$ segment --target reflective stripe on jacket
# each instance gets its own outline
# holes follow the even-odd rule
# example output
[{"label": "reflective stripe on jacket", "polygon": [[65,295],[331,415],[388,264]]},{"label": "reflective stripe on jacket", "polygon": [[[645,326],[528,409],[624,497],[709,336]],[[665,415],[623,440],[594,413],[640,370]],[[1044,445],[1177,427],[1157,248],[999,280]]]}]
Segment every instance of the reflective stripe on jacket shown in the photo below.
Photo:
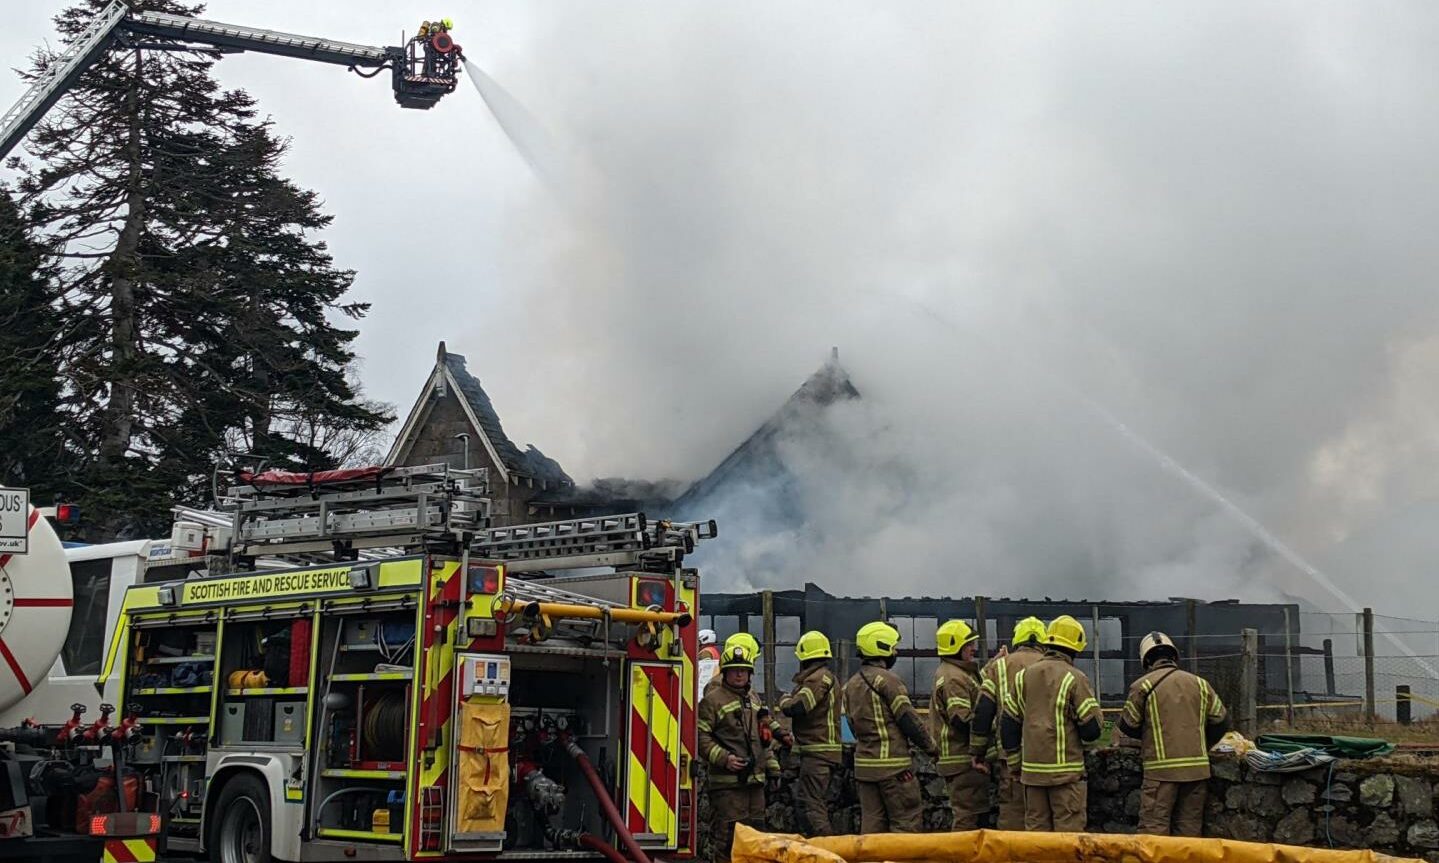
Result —
[{"label": "reflective stripe on jacket", "polygon": [[977,663],[951,656],[943,657],[936,671],[929,711],[931,733],[938,747],[937,772],[942,776],[952,776],[972,769],[968,738],[975,705],[979,698],[980,686]]},{"label": "reflective stripe on jacket", "polygon": [[1209,779],[1210,769],[1206,731],[1208,726],[1222,723],[1228,718],[1225,706],[1206,680],[1181,669],[1173,661],[1161,660],[1131,686],[1121,715],[1125,726],[1140,729],[1141,750],[1146,778],[1183,782]]},{"label": "reflective stripe on jacket", "polygon": [[[697,710],[697,722],[699,753],[710,766],[708,782],[712,787],[721,787],[763,783],[767,775],[779,775],[779,763],[761,736],[758,716],[762,706],[757,696],[747,688],[740,692],[721,682],[712,688],[703,698]],[[732,754],[748,761],[746,767],[738,773],[729,771],[725,766],[727,757]]]},{"label": "reflective stripe on jacket", "polygon": [[1014,710],[1008,714],[1018,720],[1021,737],[1021,780],[1025,785],[1050,786],[1066,784],[1084,778],[1084,755],[1079,726],[1093,721],[1097,724],[1102,714],[1087,677],[1075,667],[1068,656],[1057,651],[1047,651],[1041,659],[1015,675]]},{"label": "reflective stripe on jacket", "polygon": [[900,726],[900,717],[908,714],[917,725],[919,719],[906,688],[898,677],[879,664],[865,663],[846,683],[843,694],[845,709],[855,741],[855,779],[862,781],[877,782],[900,774],[913,767],[909,739]]},{"label": "reflective stripe on jacket", "polygon": [[999,719],[1006,711],[1016,714],[1017,708],[1013,707],[1014,680],[1018,673],[1040,659],[1045,654],[1037,646],[1026,644],[1015,648],[1005,655],[992,658],[980,671],[980,695],[975,710],[975,720],[971,725],[971,753],[983,758],[994,739]]},{"label": "reflective stripe on jacket", "polygon": [[801,756],[817,758],[828,763],[840,764],[842,760],[842,747],[840,731],[841,695],[836,676],[825,664],[818,664],[796,674],[793,679],[794,689],[782,697],[778,705],[779,711],[791,717],[791,729],[795,739],[794,751]]}]

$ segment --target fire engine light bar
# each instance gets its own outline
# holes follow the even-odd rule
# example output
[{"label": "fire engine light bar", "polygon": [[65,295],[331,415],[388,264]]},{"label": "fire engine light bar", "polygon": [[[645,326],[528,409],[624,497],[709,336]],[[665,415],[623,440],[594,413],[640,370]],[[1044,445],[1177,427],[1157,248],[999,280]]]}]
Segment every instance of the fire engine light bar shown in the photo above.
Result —
[{"label": "fire engine light bar", "polygon": [[157,588],[157,599],[160,604],[164,606],[176,606],[177,598],[174,587],[170,586]]},{"label": "fire engine light bar", "polygon": [[368,566],[361,567],[352,567],[349,573],[349,579],[351,588],[357,590],[367,590],[372,589],[375,585],[375,581],[373,577],[373,568]]}]

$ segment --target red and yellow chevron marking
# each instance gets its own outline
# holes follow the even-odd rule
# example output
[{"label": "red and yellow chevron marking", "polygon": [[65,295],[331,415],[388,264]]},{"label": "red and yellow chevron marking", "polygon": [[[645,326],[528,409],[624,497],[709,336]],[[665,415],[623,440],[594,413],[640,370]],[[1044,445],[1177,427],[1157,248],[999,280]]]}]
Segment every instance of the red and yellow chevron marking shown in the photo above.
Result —
[{"label": "red and yellow chevron marking", "polygon": [[105,841],[102,854],[103,863],[154,863],[157,859],[156,840],[152,838],[141,838],[139,839],[110,839]]},{"label": "red and yellow chevron marking", "polygon": [[[431,571],[431,582],[421,609],[422,649],[413,694],[412,756],[418,769],[411,770],[412,783],[406,817],[406,831],[412,858],[435,858],[443,855],[438,848],[420,848],[420,788],[438,788],[446,799],[454,704],[455,647],[463,621],[459,601],[463,574],[458,561],[447,561],[441,569]],[[503,646],[503,627],[494,638],[467,640],[460,648],[461,652],[489,649],[496,650]],[[488,617],[489,596],[471,597],[478,614]],[[501,570],[499,590],[503,590],[503,574]]]},{"label": "red and yellow chevron marking", "polygon": [[629,752],[627,777],[629,805],[627,815],[628,828],[634,833],[666,836],[666,847],[673,847],[678,839],[677,811],[679,770],[675,754],[679,750],[680,668],[673,664],[632,663],[630,671]]},{"label": "red and yellow chevron marking", "polygon": [[412,702],[415,719],[412,736],[412,756],[417,769],[410,771],[414,781],[409,798],[406,829],[413,857],[439,856],[439,848],[421,849],[419,843],[419,787],[444,787],[448,768],[449,693],[452,686],[453,646],[460,590],[459,564],[452,561],[437,573],[433,573],[421,612],[422,646],[416,677],[417,685],[412,687]]},{"label": "red and yellow chevron marking", "polygon": [[[689,805],[679,807],[682,817],[679,832],[678,851],[695,852],[697,809],[690,769],[697,746],[696,706],[698,639],[697,621],[681,631],[682,653],[680,686],[682,697],[680,713],[680,741],[681,747],[680,794],[684,795]],[[682,582],[676,605],[688,608],[694,620],[698,621],[698,588],[685,586]]]}]

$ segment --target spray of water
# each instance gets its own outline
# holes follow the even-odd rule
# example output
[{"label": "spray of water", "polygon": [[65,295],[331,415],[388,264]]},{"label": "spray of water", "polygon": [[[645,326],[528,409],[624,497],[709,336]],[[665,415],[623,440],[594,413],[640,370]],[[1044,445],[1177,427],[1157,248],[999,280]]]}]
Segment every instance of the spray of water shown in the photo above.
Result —
[{"label": "spray of water", "polygon": [[464,66],[468,77],[503,131],[534,174],[555,193],[572,194],[577,184],[574,175],[574,161],[557,144],[558,139],[517,99],[475,63],[465,59]]},{"label": "spray of water", "polygon": [[[1103,405],[1057,376],[1022,358],[1018,358],[1021,365],[1063,393],[1131,445],[1151,459],[1167,473],[1183,482],[1192,490],[1218,507],[1256,539],[1303,574],[1313,583],[1353,612],[1360,612],[1362,607],[1330,578],[1215,486],[1187,468],[1120,419]],[[1431,678],[1439,680],[1439,671],[1391,633],[1380,633],[1388,642],[1413,661]],[[961,329],[958,323],[923,302],[910,298],[902,298],[929,318],[958,333]],[[966,338],[983,340],[997,350],[995,345],[980,332],[964,331]]]}]

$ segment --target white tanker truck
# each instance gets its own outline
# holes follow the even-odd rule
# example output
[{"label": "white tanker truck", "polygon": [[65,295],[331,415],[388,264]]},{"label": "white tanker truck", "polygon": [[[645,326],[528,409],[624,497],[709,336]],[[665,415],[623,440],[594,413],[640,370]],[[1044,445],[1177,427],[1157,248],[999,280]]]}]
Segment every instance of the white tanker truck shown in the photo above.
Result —
[{"label": "white tanker truck", "polygon": [[26,552],[0,555],[0,860],[91,862],[108,855],[113,841],[132,850],[134,859],[145,859],[150,827],[137,814],[101,815],[87,834],[76,829],[73,809],[76,799],[101,798],[97,813],[112,812],[105,789],[113,755],[107,743],[107,713],[118,700],[117,680],[102,688],[97,681],[126,589],[142,580],[153,544],[150,540],[65,548],[49,522],[33,507],[28,510]]}]

